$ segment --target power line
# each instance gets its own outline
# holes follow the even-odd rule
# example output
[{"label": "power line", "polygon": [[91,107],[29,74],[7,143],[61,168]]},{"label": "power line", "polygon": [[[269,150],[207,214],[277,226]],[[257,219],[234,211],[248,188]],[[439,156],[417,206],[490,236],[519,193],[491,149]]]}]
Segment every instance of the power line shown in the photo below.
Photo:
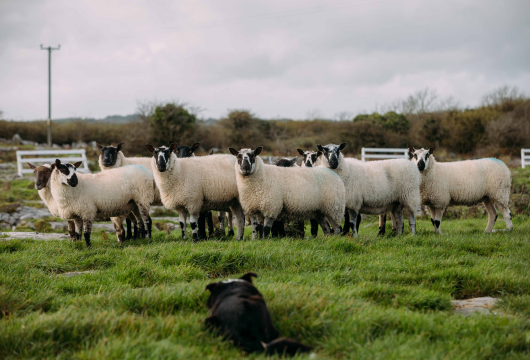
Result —
[{"label": "power line", "polygon": [[51,124],[51,55],[53,50],[60,50],[60,46],[59,44],[57,48],[52,48],[51,46],[47,47],[43,47],[42,43],[40,46],[41,50],[47,50],[48,52],[48,116],[47,123],[48,127],[47,136],[47,142],[49,147],[53,146],[52,145]]}]

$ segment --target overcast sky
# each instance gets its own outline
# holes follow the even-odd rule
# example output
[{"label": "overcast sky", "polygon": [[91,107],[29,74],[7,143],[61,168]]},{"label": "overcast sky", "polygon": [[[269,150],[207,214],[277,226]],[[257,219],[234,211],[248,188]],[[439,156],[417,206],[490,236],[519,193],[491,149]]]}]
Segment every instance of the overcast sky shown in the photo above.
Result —
[{"label": "overcast sky", "polygon": [[76,0],[0,0],[0,108],[6,118],[20,120],[45,118],[47,114],[47,52],[39,49],[39,44],[61,46],[60,51],[52,52],[53,117],[104,117],[108,115],[135,113],[137,101],[156,100],[182,100],[203,108],[202,117],[222,117],[229,109],[246,108],[263,118],[287,117],[304,120],[312,111],[331,119],[342,110],[356,113],[368,111],[427,87],[435,90],[442,97],[452,96],[464,105],[477,105],[484,93],[504,84],[515,85],[530,95],[530,0],[376,0],[324,1],[308,0],[288,1],[212,0],[208,1]]}]

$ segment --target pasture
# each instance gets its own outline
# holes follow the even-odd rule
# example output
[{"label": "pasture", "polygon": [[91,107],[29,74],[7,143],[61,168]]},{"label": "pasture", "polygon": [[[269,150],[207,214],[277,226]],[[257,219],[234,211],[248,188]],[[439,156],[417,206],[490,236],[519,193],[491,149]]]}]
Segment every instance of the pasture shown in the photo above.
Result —
[{"label": "pasture", "polygon": [[[165,232],[155,231],[152,239],[130,241],[118,246],[114,234],[93,233],[92,249],[86,250],[84,242],[54,241],[0,241],[0,358],[129,359],[143,358],[164,359],[218,359],[263,358],[258,354],[248,355],[205,329],[202,321],[207,317],[205,285],[254,270],[259,276],[254,282],[267,301],[275,325],[283,336],[291,337],[315,347],[317,359],[338,358],[375,359],[402,358],[411,359],[528,358],[530,351],[530,220],[517,214],[514,218],[515,231],[485,235],[486,217],[443,221],[441,236],[435,236],[429,219],[418,219],[418,236],[409,236],[407,224],[404,236],[393,236],[387,224],[387,235],[378,238],[375,217],[362,221],[359,238],[323,236],[311,239],[230,240],[210,240],[197,243],[181,240],[178,230],[167,236]],[[494,310],[498,315],[474,315],[466,317],[453,313],[450,300],[471,298],[490,295],[502,300]],[[68,277],[61,274],[74,271],[91,271],[84,274]],[[505,228],[500,217],[495,229]],[[245,238],[250,239],[250,228],[246,228]]]}]

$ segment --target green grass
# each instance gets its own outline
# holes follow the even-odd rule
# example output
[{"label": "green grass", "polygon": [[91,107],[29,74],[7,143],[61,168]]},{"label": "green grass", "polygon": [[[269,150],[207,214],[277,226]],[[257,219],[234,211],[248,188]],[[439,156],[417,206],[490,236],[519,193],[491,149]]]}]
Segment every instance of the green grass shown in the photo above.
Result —
[{"label": "green grass", "polygon": [[[93,234],[93,249],[87,250],[83,244],[64,241],[0,241],[0,358],[129,359],[143,358],[194,359],[242,359],[249,355],[205,330],[202,322],[207,316],[205,287],[208,283],[254,271],[259,273],[254,285],[264,294],[276,326],[281,334],[315,346],[317,358],[410,359],[528,358],[530,351],[530,242],[527,235],[530,222],[519,216],[514,218],[515,231],[484,234],[487,219],[450,220],[442,223],[443,236],[434,236],[429,220],[418,221],[418,235],[376,237],[377,225],[361,227],[359,239],[320,236],[312,240],[278,239],[239,242],[213,240],[197,243],[182,240],[176,230],[169,238],[162,232],[156,232],[152,240],[132,241],[120,246],[113,235],[103,241],[99,232]],[[503,315],[480,315],[465,317],[452,313],[450,300],[492,295],[503,300],[498,309]],[[92,270],[89,274],[71,277],[59,276],[64,272]],[[500,218],[495,228],[505,228]],[[254,353],[250,358],[262,358]]]}]

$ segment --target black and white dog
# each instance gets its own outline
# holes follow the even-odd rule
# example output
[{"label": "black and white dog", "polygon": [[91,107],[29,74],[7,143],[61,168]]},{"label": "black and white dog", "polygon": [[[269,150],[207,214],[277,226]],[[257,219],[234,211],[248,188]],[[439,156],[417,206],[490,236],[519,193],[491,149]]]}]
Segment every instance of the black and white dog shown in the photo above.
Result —
[{"label": "black and white dog", "polygon": [[205,321],[206,326],[212,329],[217,330],[228,339],[248,352],[265,352],[269,354],[282,354],[295,355],[296,353],[309,352],[312,348],[287,338],[279,338],[279,334],[272,322],[270,314],[263,297],[253,284],[251,279],[258,275],[250,271],[239,279],[231,279],[206,285],[206,290],[211,291],[207,304],[211,314]]}]

